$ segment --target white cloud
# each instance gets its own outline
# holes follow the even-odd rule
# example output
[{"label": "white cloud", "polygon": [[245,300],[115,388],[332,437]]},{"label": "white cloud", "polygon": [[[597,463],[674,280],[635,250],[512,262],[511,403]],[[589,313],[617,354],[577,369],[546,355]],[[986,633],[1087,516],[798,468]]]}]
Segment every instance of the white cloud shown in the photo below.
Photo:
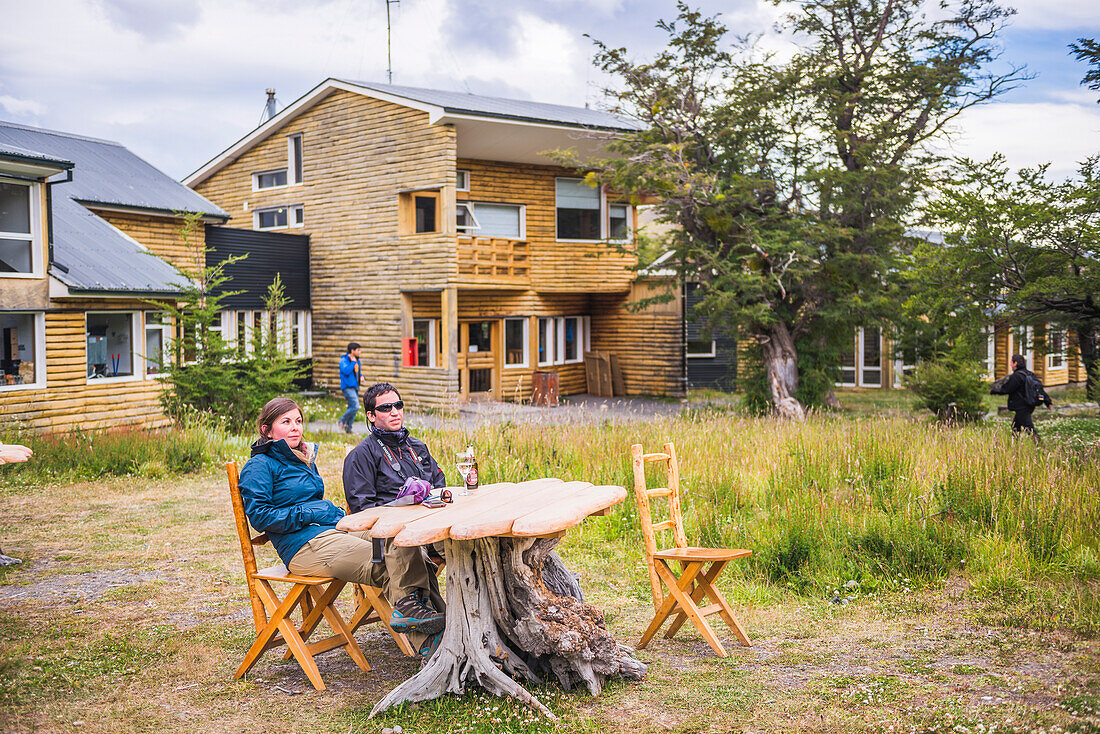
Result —
[{"label": "white cloud", "polygon": [[1100,28],[1100,8],[1095,0],[1015,0],[1006,3],[1018,11],[1012,22],[1016,28],[1036,30],[1041,29],[1053,30],[1057,29],[1072,30],[1081,30],[1083,36],[1093,35],[1086,30]]},{"label": "white cloud", "polygon": [[32,100],[22,99],[7,95],[0,95],[0,107],[8,114],[16,117],[33,116],[39,116],[43,114],[45,110],[44,106],[37,102]]},{"label": "white cloud", "polygon": [[984,160],[999,152],[1005,155],[1011,168],[1030,167],[1051,162],[1050,175],[1056,179],[1070,177],[1076,172],[1077,164],[1092,155],[1100,153],[1100,105],[1044,103],[1025,104],[997,103],[970,109],[960,117],[958,136],[943,152]]}]

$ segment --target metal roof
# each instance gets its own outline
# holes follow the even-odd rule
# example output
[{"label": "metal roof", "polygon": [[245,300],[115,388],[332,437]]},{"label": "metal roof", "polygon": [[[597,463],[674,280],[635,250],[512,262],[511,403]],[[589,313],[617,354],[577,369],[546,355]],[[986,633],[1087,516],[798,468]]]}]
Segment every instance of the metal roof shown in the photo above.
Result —
[{"label": "metal roof", "polygon": [[134,154],[118,143],[0,121],[0,146],[21,148],[55,159],[74,163],[74,181],[54,187],[54,195],[106,206],[131,207],[168,213],[177,212],[196,212],[221,219],[229,219],[228,213]]},{"label": "metal roof", "polygon": [[77,202],[62,196],[54,196],[52,209],[54,244],[50,274],[74,291],[82,293],[124,293],[134,295],[170,295],[178,293],[185,280],[175,268]]},{"label": "metal roof", "polygon": [[75,292],[150,296],[177,294],[185,280],[176,269],[84,206],[103,206],[159,213],[195,212],[222,220],[229,218],[226,212],[134,154],[118,143],[0,121],[0,158],[30,159],[64,168],[72,168],[72,181],[57,181],[52,187],[53,249],[49,273]]},{"label": "metal roof", "polygon": [[434,106],[443,108],[446,113],[468,115],[621,131],[634,131],[643,127],[640,122],[600,110],[470,94],[465,93],[350,80],[340,80],[348,84]]}]

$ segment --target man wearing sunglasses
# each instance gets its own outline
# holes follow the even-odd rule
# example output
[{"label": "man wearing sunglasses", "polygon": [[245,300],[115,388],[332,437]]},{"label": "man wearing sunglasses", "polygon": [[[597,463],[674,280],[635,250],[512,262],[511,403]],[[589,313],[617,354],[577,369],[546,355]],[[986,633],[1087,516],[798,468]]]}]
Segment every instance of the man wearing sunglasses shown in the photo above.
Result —
[{"label": "man wearing sunglasses", "polygon": [[[396,500],[410,479],[425,480],[437,489],[446,486],[445,476],[423,442],[411,436],[404,426],[404,404],[396,388],[388,383],[378,383],[368,388],[364,395],[364,409],[371,425],[367,435],[345,458],[343,473],[344,492],[350,514]],[[398,631],[435,633],[442,629],[444,602],[439,592],[433,565],[428,559],[426,549],[418,547],[402,547],[374,538],[374,559],[385,563],[388,580],[383,591],[394,610],[391,626]],[[438,634],[423,643],[422,655],[429,656],[438,642]]]}]

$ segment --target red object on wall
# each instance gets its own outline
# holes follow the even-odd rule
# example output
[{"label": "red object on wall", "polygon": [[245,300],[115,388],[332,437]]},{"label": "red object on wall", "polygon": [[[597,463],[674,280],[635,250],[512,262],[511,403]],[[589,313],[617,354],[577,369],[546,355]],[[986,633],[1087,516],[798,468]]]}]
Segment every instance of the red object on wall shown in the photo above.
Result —
[{"label": "red object on wall", "polygon": [[419,366],[418,357],[418,339],[414,337],[403,338],[403,366]]}]

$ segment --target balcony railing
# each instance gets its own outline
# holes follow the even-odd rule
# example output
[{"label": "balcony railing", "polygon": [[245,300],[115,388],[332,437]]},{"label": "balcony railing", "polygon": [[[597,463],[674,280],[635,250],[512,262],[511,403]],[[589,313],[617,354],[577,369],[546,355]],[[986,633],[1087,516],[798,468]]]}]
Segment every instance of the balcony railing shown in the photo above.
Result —
[{"label": "balcony railing", "polygon": [[459,278],[503,284],[526,283],[530,277],[529,247],[527,242],[502,238],[471,237],[458,239],[458,268]]}]

